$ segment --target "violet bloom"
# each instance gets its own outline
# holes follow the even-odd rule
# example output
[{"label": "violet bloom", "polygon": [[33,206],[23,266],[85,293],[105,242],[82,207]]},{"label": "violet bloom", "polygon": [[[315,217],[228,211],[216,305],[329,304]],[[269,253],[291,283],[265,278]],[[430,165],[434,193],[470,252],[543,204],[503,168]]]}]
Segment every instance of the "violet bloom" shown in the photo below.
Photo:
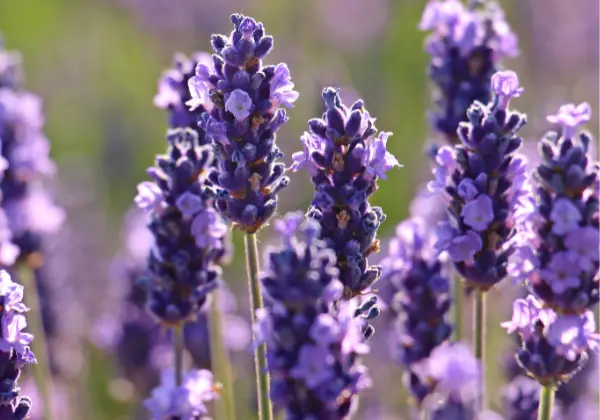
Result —
[{"label": "violet bloom", "polygon": [[0,371],[2,375],[0,379],[0,419],[23,420],[27,418],[32,404],[31,400],[27,397],[20,396],[20,389],[17,384],[22,368],[29,363],[35,363],[36,359],[29,347],[33,339],[32,335],[23,331],[26,326],[25,312],[29,310],[22,302],[23,294],[23,286],[13,282],[9,274],[1,269],[0,274]]},{"label": "violet bloom", "polygon": [[275,133],[288,119],[285,110],[279,106],[291,107],[298,97],[285,64],[264,66],[261,61],[272,50],[273,38],[265,35],[264,26],[253,19],[239,14],[230,16],[235,29],[230,36],[212,35],[212,45],[215,52],[212,65],[198,63],[195,77],[189,80],[191,99],[188,104],[193,111],[202,105],[206,112],[202,115],[200,126],[205,130],[207,139],[213,142],[217,169],[209,175],[209,181],[216,187],[215,207],[230,221],[248,233],[254,233],[263,226],[273,214],[277,206],[277,193],[289,184],[289,178],[284,176],[285,165],[276,161],[284,155],[275,145]]},{"label": "violet bloom", "polygon": [[514,302],[512,319],[501,324],[509,333],[518,332],[522,343],[516,354],[517,362],[528,374],[536,379],[543,386],[553,386],[568,381],[587,361],[589,351],[598,351],[600,336],[595,332],[596,328],[591,310],[581,315],[574,314],[560,315],[550,308],[544,307],[542,302],[530,294],[526,299],[518,299]]},{"label": "violet bloom", "polygon": [[[0,235],[0,256],[4,265],[12,265],[15,256],[35,269],[42,264],[41,254],[43,253],[42,235],[55,232],[61,226],[65,216],[63,210],[55,206],[48,194],[39,182],[50,177],[55,173],[55,166],[49,156],[50,145],[42,130],[44,122],[41,99],[21,88],[21,78],[0,74],[0,148],[1,154],[0,165],[3,171],[0,187],[2,195],[2,209],[6,214],[9,229],[12,233],[12,239],[6,235]],[[14,72],[17,63],[12,61],[10,53],[0,50],[0,62],[6,60],[11,61],[11,65],[0,66],[0,71]],[[11,243],[18,247],[20,253],[16,254],[16,249]]]},{"label": "violet bloom", "polygon": [[198,135],[200,145],[209,144],[210,142],[206,137],[204,131],[198,127],[198,120],[206,110],[201,102],[190,107],[187,103],[193,103],[193,98],[190,93],[189,84],[195,74],[195,70],[198,64],[203,64],[209,67],[212,67],[212,58],[210,54],[203,52],[197,52],[188,57],[182,54],[175,54],[173,61],[173,67],[165,71],[159,81],[158,86],[158,91],[154,99],[154,103],[157,107],[167,110],[169,117],[169,124],[171,128],[183,128],[187,127],[194,130]]},{"label": "violet bloom", "polygon": [[578,126],[589,119],[589,108],[585,103],[577,107],[570,104],[562,106],[557,115],[549,119],[563,125],[562,136],[555,132],[548,133],[542,140],[539,147],[542,160],[535,172],[535,188],[536,211],[531,220],[531,230],[521,253],[535,257],[529,259],[533,266],[528,270],[521,269],[525,276],[529,290],[546,304],[561,313],[583,313],[597,305],[599,298],[600,260],[599,249],[599,198],[593,187],[598,180],[599,164],[593,161],[590,149],[591,136],[585,132],[575,135]]},{"label": "violet bloom", "polygon": [[194,370],[187,373],[184,377],[181,386],[175,385],[175,374],[173,370],[164,370],[161,376],[161,384],[153,390],[151,397],[145,400],[144,405],[149,412],[152,420],[176,419],[181,420],[199,420],[204,418],[209,413],[205,404],[219,397],[219,386],[214,384],[212,372],[205,370]]},{"label": "violet bloom", "polygon": [[[516,134],[526,121],[526,117],[516,111],[507,110],[508,96],[520,94],[520,90],[516,88],[506,90],[501,86],[494,90],[494,97],[488,105],[474,101],[468,112],[469,122],[461,122],[457,133],[462,143],[450,149],[449,145],[438,150],[437,161],[445,179],[445,191],[450,200],[447,209],[448,220],[441,222],[438,229],[437,250],[447,252],[460,276],[465,280],[468,289],[488,290],[507,276],[509,259],[516,249],[515,234],[525,219],[520,216],[524,207],[522,199],[527,189],[527,174],[523,167],[524,157],[516,153],[523,140]],[[510,83],[518,84],[515,73],[506,72],[512,79]]]},{"label": "violet bloom", "polygon": [[[190,129],[178,129],[169,131],[167,138],[169,145],[167,154],[156,157],[156,166],[148,169],[148,173],[162,193],[163,198],[159,206],[143,207],[148,213],[150,220],[149,227],[154,237],[154,245],[150,253],[148,264],[149,272],[143,282],[148,292],[148,308],[164,326],[180,325],[195,318],[205,303],[209,292],[217,287],[222,270],[217,264],[224,252],[223,238],[226,232],[224,221],[212,213],[212,192],[204,184],[207,171],[213,155],[208,147],[199,145],[197,133]],[[189,208],[180,209],[182,202],[181,197],[194,195],[201,200],[202,205],[194,208],[195,212],[191,212]],[[213,229],[205,229],[204,219],[210,217]],[[144,202],[138,197],[135,202]]]},{"label": "violet bloom", "polygon": [[414,365],[429,357],[431,352],[450,337],[452,328],[447,319],[447,313],[451,304],[448,279],[443,271],[442,263],[432,250],[432,236],[423,220],[416,217],[398,224],[394,238],[389,243],[389,254],[382,262],[383,274],[381,282],[390,286],[396,293],[391,304],[398,316],[397,329],[393,330],[394,340],[398,342],[398,360],[406,369],[405,384],[419,405],[431,391],[431,387],[426,383],[422,383],[413,370]]},{"label": "violet bloom", "polygon": [[321,238],[326,241],[327,246],[335,251],[340,272],[340,280],[344,286],[344,298],[349,299],[367,290],[381,276],[381,266],[369,266],[367,258],[370,254],[379,251],[379,242],[376,238],[377,230],[386,217],[381,208],[370,206],[368,199],[377,189],[377,180],[393,167],[400,166],[395,157],[386,150],[386,143],[390,133],[378,132],[371,117],[362,100],[358,100],[349,108],[342,103],[338,92],[334,87],[325,88],[322,95],[327,108],[322,119],[310,119],[309,124],[310,132],[303,135],[305,139],[309,138],[310,142],[305,151],[295,154],[292,169],[296,170],[303,165],[307,166],[316,190],[311,206],[306,215],[321,224]]},{"label": "violet bloom", "polygon": [[430,0],[425,9],[419,26],[421,30],[432,31],[426,41],[426,50],[431,56],[429,67],[429,76],[435,88],[435,109],[431,111],[431,120],[435,130],[444,135],[449,142],[454,144],[460,142],[457,132],[460,122],[468,121],[467,110],[475,100],[485,104],[489,98],[489,87],[494,73],[499,69],[501,61],[506,57],[515,57],[518,53],[516,37],[505,20],[504,13],[496,2],[479,2],[473,1],[466,7],[461,0]]},{"label": "violet bloom", "polygon": [[303,222],[303,213],[292,213],[277,222],[276,229],[282,238],[283,245],[266,251],[264,269],[261,278],[265,295],[265,307],[257,311],[258,322],[255,327],[259,341],[267,344],[268,369],[271,375],[271,399],[285,411],[286,419],[325,418],[333,420],[346,419],[355,410],[359,393],[370,384],[366,370],[358,357],[370,350],[364,339],[371,331],[363,324],[372,306],[355,308],[351,302],[341,304],[336,310],[333,305],[342,295],[343,286],[338,279],[338,270],[335,263],[335,255],[319,237],[321,228],[316,221],[309,219]]}]

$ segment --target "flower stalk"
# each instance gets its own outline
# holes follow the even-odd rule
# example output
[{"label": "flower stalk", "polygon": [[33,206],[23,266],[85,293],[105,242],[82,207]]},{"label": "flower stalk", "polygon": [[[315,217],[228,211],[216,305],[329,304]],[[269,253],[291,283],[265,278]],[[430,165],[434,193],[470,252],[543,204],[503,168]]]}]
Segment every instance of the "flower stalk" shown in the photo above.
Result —
[{"label": "flower stalk", "polygon": [[550,420],[552,416],[552,412],[555,393],[553,386],[542,386],[540,390],[540,399],[538,411],[538,420]]},{"label": "flower stalk", "polygon": [[[257,323],[256,313],[257,309],[263,308],[263,302],[259,278],[258,248],[256,235],[253,233],[247,233],[244,237],[247,267],[248,283],[251,308],[252,318],[253,323]],[[257,388],[257,393],[259,408],[259,420],[270,420],[273,418],[272,409],[269,396],[269,377],[267,369],[266,350],[266,345],[264,343],[255,346],[254,355],[255,361]],[[255,335],[253,340],[256,341]]]}]

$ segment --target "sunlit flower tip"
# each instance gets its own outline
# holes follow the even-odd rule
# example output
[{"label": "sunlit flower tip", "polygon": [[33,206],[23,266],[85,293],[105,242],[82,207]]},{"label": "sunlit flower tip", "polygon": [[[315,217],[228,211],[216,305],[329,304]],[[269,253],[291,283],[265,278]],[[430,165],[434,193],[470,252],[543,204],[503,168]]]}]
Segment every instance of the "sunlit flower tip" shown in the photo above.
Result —
[{"label": "sunlit flower tip", "polygon": [[547,116],[547,121],[553,124],[558,124],[562,126],[563,132],[563,137],[570,138],[574,135],[578,127],[588,122],[591,118],[591,108],[588,102],[584,102],[576,106],[572,103],[566,104],[561,106],[556,114]]},{"label": "sunlit flower tip", "polygon": [[502,109],[506,109],[509,103],[510,99],[519,97],[524,92],[524,88],[520,87],[517,74],[513,71],[507,70],[505,71],[498,71],[492,76],[491,81],[492,90],[498,101],[498,107]]},{"label": "sunlit flower tip", "polygon": [[270,93],[272,104],[272,109],[276,109],[281,105],[287,108],[291,108],[294,107],[294,103],[299,97],[299,93],[293,89],[295,85],[291,80],[289,69],[285,63],[280,63],[276,66],[274,75],[271,81]]},{"label": "sunlit flower tip", "polygon": [[163,191],[153,182],[145,181],[140,183],[137,187],[137,194],[134,200],[135,204],[141,209],[149,213],[160,209],[162,201],[164,198]]}]

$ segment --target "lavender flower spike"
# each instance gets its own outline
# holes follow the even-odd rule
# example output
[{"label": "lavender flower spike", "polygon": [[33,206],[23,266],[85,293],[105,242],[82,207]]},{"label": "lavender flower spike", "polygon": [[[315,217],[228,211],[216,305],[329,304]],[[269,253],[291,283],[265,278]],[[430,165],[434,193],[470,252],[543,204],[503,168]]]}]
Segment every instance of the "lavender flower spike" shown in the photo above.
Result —
[{"label": "lavender flower spike", "polygon": [[[199,146],[197,134],[192,129],[178,129],[169,131],[167,138],[169,145],[167,154],[156,157],[156,166],[148,169],[148,173],[153,179],[155,188],[142,188],[135,200],[148,213],[150,220],[149,227],[156,240],[149,257],[149,273],[144,282],[149,294],[149,309],[165,326],[179,326],[189,320],[194,319],[206,300],[207,294],[217,286],[221,271],[216,262],[223,253],[223,240],[228,228],[217,212],[212,207],[212,192],[203,184],[213,155],[207,146]],[[152,190],[151,198],[142,197]],[[146,202],[153,202],[152,206],[145,206]]]},{"label": "lavender flower spike", "polygon": [[527,191],[525,158],[516,153],[523,140],[516,134],[526,121],[526,117],[518,112],[506,109],[508,99],[519,95],[521,91],[516,84],[517,80],[514,73],[505,72],[494,75],[493,99],[487,106],[475,101],[468,111],[469,122],[461,123],[458,132],[462,144],[450,148],[445,146],[438,151],[438,161],[441,165],[436,175],[445,178],[445,190],[450,200],[447,209],[448,220],[439,224],[437,247],[439,251],[446,251],[462,278],[466,281],[468,289],[486,291],[507,276],[509,258],[516,248],[513,237],[523,221],[520,216],[524,207],[522,197]]},{"label": "lavender flower spike", "polygon": [[277,221],[276,228],[282,239],[282,246],[267,250],[262,278],[265,294],[265,307],[256,314],[259,320],[256,327],[259,340],[267,344],[268,367],[271,374],[271,399],[285,410],[286,419],[346,419],[354,410],[359,392],[371,384],[365,369],[358,357],[370,350],[365,342],[363,318],[355,316],[356,311],[351,302],[343,303],[336,312],[332,306],[342,295],[342,285],[337,278],[338,271],[335,265],[335,254],[319,239],[320,227],[316,221],[309,219],[302,223],[303,216],[300,212],[287,215],[283,220]]},{"label": "lavender flower spike", "polygon": [[153,390],[151,397],[144,402],[144,405],[151,414],[153,420],[175,419],[182,420],[203,420],[208,413],[206,403],[219,397],[219,386],[214,384],[212,372],[205,370],[196,370],[188,372],[184,377],[181,385],[177,386],[175,382],[175,373],[171,370],[165,370],[162,375],[161,384]]},{"label": "lavender flower spike", "polygon": [[501,324],[510,333],[517,332],[520,337],[522,344],[516,355],[517,361],[526,372],[544,386],[555,386],[569,380],[583,365],[587,360],[589,351],[598,351],[600,340],[600,335],[596,333],[596,327],[593,313],[589,311],[583,314],[559,315],[550,308],[545,308],[540,300],[530,295],[525,299],[518,299],[514,302],[512,319]]},{"label": "lavender flower spike", "polygon": [[585,103],[576,107],[571,104],[562,106],[557,114],[548,118],[564,126],[562,136],[554,132],[547,133],[538,146],[542,160],[535,172],[535,187],[536,211],[533,215],[530,234],[523,253],[532,256],[533,267],[529,270],[521,270],[525,275],[529,290],[546,304],[560,313],[585,313],[599,302],[600,257],[598,253],[600,232],[599,227],[599,198],[593,187],[598,180],[600,164],[592,161],[590,148],[591,137],[586,131],[575,137],[577,127],[589,119],[589,106]]},{"label": "lavender flower spike", "polygon": [[266,223],[276,209],[278,192],[289,184],[289,179],[284,175],[285,165],[276,161],[284,155],[275,145],[275,134],[280,127],[289,120],[281,106],[292,107],[298,96],[286,65],[282,63],[275,66],[264,66],[261,60],[272,50],[273,38],[265,35],[263,24],[237,13],[230,17],[235,28],[230,37],[213,34],[212,45],[215,52],[212,66],[202,63],[198,64],[195,77],[189,80],[191,99],[188,103],[192,111],[201,106],[207,111],[202,115],[200,125],[206,132],[207,138],[213,142],[218,168],[208,176],[217,191],[215,206],[227,219],[246,232],[253,233]]},{"label": "lavender flower spike", "polygon": [[312,178],[316,191],[307,215],[321,223],[321,237],[336,254],[340,273],[340,280],[344,286],[344,297],[348,299],[360,294],[370,287],[381,275],[381,267],[368,265],[367,257],[372,253],[379,251],[379,241],[375,239],[377,230],[386,217],[381,208],[370,206],[368,199],[377,189],[377,178],[385,179],[387,171],[399,165],[395,157],[386,150],[387,140],[391,133],[382,132],[378,134],[373,119],[365,108],[363,100],[358,100],[349,108],[342,104],[339,93],[335,88],[330,87],[323,90],[323,97],[327,110],[322,119],[310,119],[309,124],[310,131],[303,135],[303,151],[294,153],[292,171],[306,166]]},{"label": "lavender flower spike", "polygon": [[489,98],[489,87],[494,73],[499,69],[501,61],[507,57],[513,57],[518,54],[517,39],[505,19],[504,14],[499,5],[493,1],[469,1],[468,8],[459,0],[430,0],[424,11],[419,29],[432,32],[426,40],[425,49],[431,57],[429,68],[429,76],[435,88],[435,108],[430,115],[434,129],[444,135],[449,143],[457,144],[460,140],[456,133],[460,122],[467,121],[467,110],[475,100],[485,104]]},{"label": "lavender flower spike", "polygon": [[451,304],[449,293],[449,281],[442,269],[442,262],[434,253],[432,247],[433,237],[424,220],[415,217],[400,223],[396,229],[396,235],[389,244],[390,254],[382,261],[383,273],[381,280],[389,284],[397,292],[392,302],[398,316],[397,330],[392,333],[399,344],[398,360],[407,370],[405,377],[405,384],[413,397],[420,405],[431,390],[428,384],[422,383],[413,370],[415,365],[429,357],[434,350],[450,337],[452,328],[447,319],[447,314]]},{"label": "lavender flower spike", "polygon": [[7,420],[23,420],[27,418],[32,404],[31,400],[27,397],[20,396],[20,389],[17,385],[17,381],[25,364],[37,362],[29,347],[33,339],[32,335],[22,331],[27,325],[24,313],[29,310],[22,302],[23,294],[23,286],[14,283],[6,271],[0,270],[0,321],[1,325],[0,342],[0,372],[2,372],[0,379],[0,419]]}]

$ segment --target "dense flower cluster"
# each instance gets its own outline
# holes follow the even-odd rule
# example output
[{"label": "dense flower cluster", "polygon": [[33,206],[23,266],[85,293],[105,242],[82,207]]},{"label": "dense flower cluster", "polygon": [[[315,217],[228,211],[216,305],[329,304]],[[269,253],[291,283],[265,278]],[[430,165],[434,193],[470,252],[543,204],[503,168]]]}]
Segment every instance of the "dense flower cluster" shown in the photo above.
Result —
[{"label": "dense flower cluster", "polygon": [[149,271],[144,283],[149,293],[148,309],[165,325],[177,326],[195,318],[205,302],[208,293],[218,285],[221,269],[215,262],[223,255],[223,240],[228,228],[212,205],[212,192],[203,185],[213,155],[208,147],[199,145],[196,133],[189,129],[170,130],[167,137],[169,145],[167,154],[156,157],[156,166],[148,169],[148,174],[153,178],[153,182],[143,182],[138,187],[138,194],[135,199],[137,205],[150,215],[149,227],[154,237],[154,244],[151,250],[148,263]]},{"label": "dense flower cluster", "polygon": [[396,229],[396,236],[388,243],[389,255],[381,262],[383,270],[382,283],[389,284],[396,293],[391,304],[398,316],[398,325],[394,334],[399,346],[398,358],[401,364],[407,368],[405,382],[414,398],[420,402],[427,396],[429,389],[411,369],[413,365],[429,357],[432,351],[450,337],[453,328],[446,319],[451,303],[449,292],[449,282],[443,270],[442,263],[432,250],[434,238],[431,231],[423,220],[415,217],[400,223]]},{"label": "dense flower cluster", "polygon": [[50,146],[49,142],[42,132],[44,122],[41,99],[21,88],[20,61],[17,55],[0,50],[0,169],[1,174],[0,187],[2,195],[2,208],[4,213],[0,214],[0,262],[5,265],[10,265],[18,258],[35,268],[41,266],[42,234],[55,232],[65,219],[63,210],[55,206],[48,193],[41,184],[41,180],[54,174],[55,166],[49,156]]},{"label": "dense flower cluster", "polygon": [[429,68],[429,75],[436,89],[434,98],[436,107],[431,113],[430,117],[435,130],[443,134],[449,142],[455,144],[460,142],[457,132],[460,122],[467,121],[467,110],[475,100],[485,104],[489,98],[489,88],[492,76],[499,68],[499,62],[506,57],[517,56],[517,38],[505,20],[504,14],[499,5],[492,2],[471,1],[467,8],[460,0],[430,0],[423,13],[419,27],[423,31],[432,31],[426,42],[426,51],[431,57]]},{"label": "dense flower cluster", "polygon": [[600,336],[595,332],[596,328],[593,312],[589,311],[581,315],[576,314],[562,315],[556,313],[553,309],[543,306],[543,302],[531,295],[524,299],[518,299],[514,302],[512,319],[501,324],[509,333],[518,332],[522,345],[518,350],[516,355],[517,361],[522,368],[542,385],[555,385],[567,381],[576,373],[588,359],[588,351],[593,350],[597,351],[600,343]]},{"label": "dense flower cluster", "polygon": [[540,143],[541,162],[534,173],[536,182],[535,202],[531,203],[532,213],[532,229],[527,240],[528,247],[521,250],[523,259],[530,266],[522,270],[530,291],[546,304],[561,313],[582,313],[594,307],[599,301],[600,267],[599,197],[594,188],[598,181],[599,163],[593,162],[590,151],[591,137],[587,132],[576,133],[579,126],[590,119],[590,109],[588,104],[584,103],[576,107],[572,104],[563,105],[556,115],[549,116],[547,120],[562,126],[562,136],[555,132],[548,133]]},{"label": "dense flower cluster", "polygon": [[294,87],[286,64],[263,66],[261,60],[272,50],[273,38],[265,35],[264,26],[253,19],[239,14],[235,14],[230,17],[235,28],[230,37],[213,34],[212,45],[215,52],[212,66],[202,63],[198,63],[195,76],[189,82],[191,99],[187,103],[192,112],[202,106],[207,111],[202,115],[200,126],[205,130],[207,138],[212,141],[218,168],[208,176],[217,191],[215,206],[224,216],[238,227],[249,233],[255,232],[269,220],[277,206],[277,193],[289,184],[289,179],[284,176],[285,164],[275,162],[284,155],[275,145],[275,134],[288,119],[282,106],[290,108],[299,96]]},{"label": "dense flower cluster", "polygon": [[345,419],[355,409],[358,393],[370,384],[365,367],[360,363],[359,356],[370,350],[365,342],[363,317],[355,315],[365,312],[365,308],[357,308],[350,303],[343,303],[334,310],[334,304],[341,296],[343,287],[338,278],[338,271],[335,265],[335,254],[319,239],[320,229],[318,222],[309,219],[301,225],[303,217],[301,213],[294,213],[276,222],[276,229],[282,238],[283,246],[269,249],[266,254],[266,263],[261,278],[265,294],[265,308],[258,311],[257,331],[260,340],[267,344],[268,367],[271,375],[271,399],[284,408],[287,420],[312,418],[325,419]]},{"label": "dense flower cluster", "polygon": [[346,299],[359,295],[370,287],[381,276],[381,266],[369,266],[367,258],[371,253],[379,251],[379,242],[376,238],[377,230],[386,217],[381,208],[369,206],[368,198],[378,189],[377,178],[386,179],[386,172],[399,165],[395,157],[386,150],[386,143],[391,133],[383,132],[378,133],[374,123],[362,100],[358,100],[349,108],[342,103],[338,91],[332,87],[324,89],[322,96],[327,108],[322,119],[310,119],[309,132],[305,132],[301,139],[304,150],[293,155],[294,162],[291,169],[298,170],[305,166],[312,179],[316,191],[307,216],[321,223],[321,237],[336,254],[341,281],[344,286],[344,295]]},{"label": "dense flower cluster", "polygon": [[[158,383],[159,373],[169,360],[172,349],[169,338],[145,309],[146,297],[146,288],[137,281],[146,275],[148,269],[146,260],[152,246],[153,240],[151,232],[144,223],[139,211],[133,211],[125,218],[124,235],[125,248],[112,260],[110,276],[117,290],[113,299],[118,302],[118,306],[102,316],[96,323],[93,336],[95,343],[115,356],[122,374],[144,395]],[[219,302],[212,301],[211,304],[219,304],[223,312],[224,324],[224,341],[229,350],[245,350],[250,338],[250,330],[248,322],[235,314],[236,298],[224,284],[220,284]],[[207,311],[203,310],[198,313],[196,320],[184,324],[184,341],[186,349],[193,360],[195,366],[208,369],[211,365]]]},{"label": "dense flower cluster", "polygon": [[150,398],[145,401],[144,405],[151,414],[153,420],[173,419],[188,420],[201,420],[207,418],[208,411],[205,404],[219,396],[219,386],[213,382],[213,376],[211,372],[206,370],[196,370],[188,372],[184,377],[181,385],[177,386],[175,382],[175,374],[173,370],[164,370],[161,376],[161,382],[160,386],[154,389]]},{"label": "dense flower cluster", "polygon": [[523,141],[516,133],[527,122],[524,115],[507,109],[509,100],[520,95],[523,89],[519,88],[517,76],[513,71],[497,72],[492,79],[493,99],[487,106],[475,101],[468,111],[469,122],[460,124],[458,131],[462,144],[453,147],[445,146],[439,149],[436,158],[439,165],[435,170],[436,180],[430,183],[431,189],[444,189],[450,199],[447,209],[448,220],[440,223],[437,233],[438,239],[436,246],[439,251],[446,251],[458,272],[466,282],[469,289],[487,290],[506,277],[509,258],[515,249],[514,237],[517,227],[521,225],[522,201],[527,189],[527,177],[524,157],[515,153]]},{"label": "dense flower cluster", "polygon": [[29,310],[22,301],[23,295],[23,286],[14,283],[7,272],[3,270],[0,273],[0,364],[0,419],[13,420],[23,420],[27,418],[32,404],[31,400],[27,397],[20,396],[20,388],[16,385],[24,364],[35,363],[36,359],[29,346],[33,339],[32,335],[23,331],[27,324],[24,313]]}]

